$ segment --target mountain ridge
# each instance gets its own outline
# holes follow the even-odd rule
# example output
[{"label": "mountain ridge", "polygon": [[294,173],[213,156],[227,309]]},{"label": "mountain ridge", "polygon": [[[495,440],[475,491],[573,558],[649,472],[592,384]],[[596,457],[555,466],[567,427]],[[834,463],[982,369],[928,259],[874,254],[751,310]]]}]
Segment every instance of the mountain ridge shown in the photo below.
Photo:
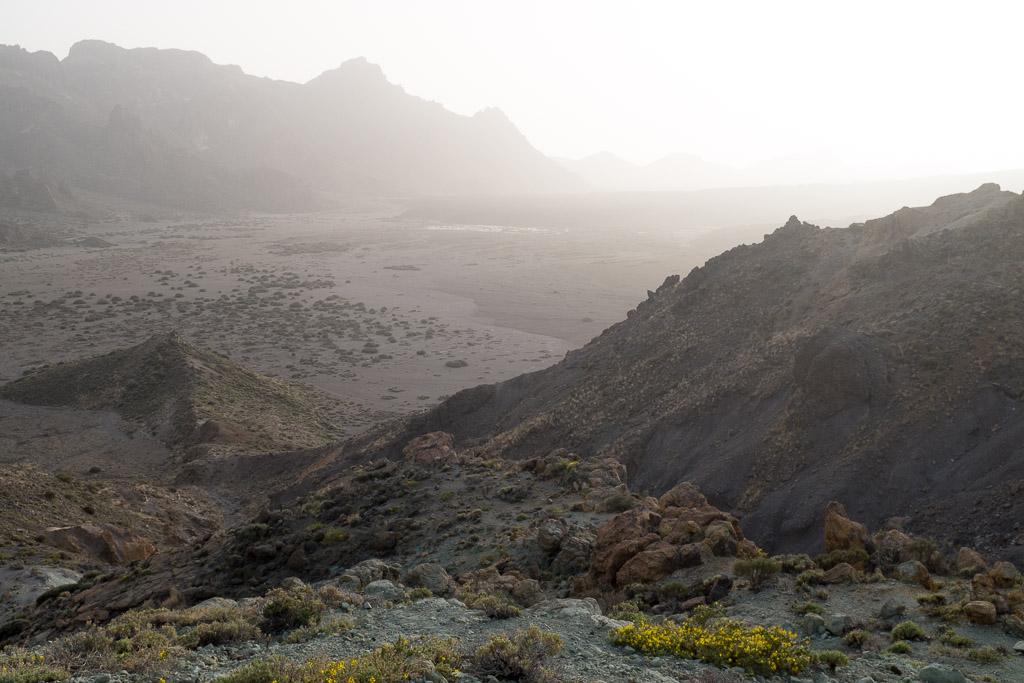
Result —
[{"label": "mountain ridge", "polygon": [[[390,444],[430,430],[451,432],[459,443],[507,457],[531,457],[558,446],[588,457],[614,457],[627,464],[630,485],[658,494],[685,477],[700,485],[716,505],[742,513],[747,534],[770,546],[803,551],[821,534],[817,512],[828,499],[847,500],[853,514],[875,526],[919,508],[912,527],[954,543],[970,541],[1018,555],[1024,540],[1011,528],[1002,528],[1000,504],[1016,505],[1011,489],[1023,478],[1012,438],[1024,433],[1020,407],[1024,378],[1020,344],[1024,283],[1016,261],[1024,251],[1024,197],[984,185],[976,191],[937,200],[931,207],[901,210],[889,218],[841,229],[816,227],[793,218],[759,244],[739,246],[711,259],[684,278],[670,277],[624,319],[552,367],[495,385],[483,385],[458,393],[433,410],[410,419]],[[334,452],[341,459],[394,453],[394,446],[356,442]],[[977,520],[968,533],[955,524],[966,505]],[[919,236],[889,231],[890,223],[915,226]],[[878,468],[891,473],[881,483]]]}]

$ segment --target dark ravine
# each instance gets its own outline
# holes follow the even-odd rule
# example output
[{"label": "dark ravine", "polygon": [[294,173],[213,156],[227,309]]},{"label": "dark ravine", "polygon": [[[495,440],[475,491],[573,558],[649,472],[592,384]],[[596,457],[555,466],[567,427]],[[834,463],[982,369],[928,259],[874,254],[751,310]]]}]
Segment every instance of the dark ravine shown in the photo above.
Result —
[{"label": "dark ravine", "polygon": [[748,535],[772,550],[810,550],[820,539],[819,509],[830,499],[844,500],[853,515],[877,528],[891,517],[909,517],[909,529],[955,544],[969,543],[1020,560],[1024,551],[1024,500],[1018,493],[1024,479],[1024,270],[1024,198],[988,183],[969,193],[940,198],[930,207],[910,209],[844,229],[822,229],[793,218],[759,244],[734,248],[680,279],[673,275],[623,320],[549,369],[458,393],[429,412],[412,418],[391,437],[353,441],[330,456],[345,461],[379,455],[394,457],[410,437],[434,430],[452,432],[460,445],[473,445],[510,458],[532,457],[561,446],[586,457],[613,456],[627,465],[631,487],[659,494],[683,479],[693,479],[717,506],[740,512]]}]

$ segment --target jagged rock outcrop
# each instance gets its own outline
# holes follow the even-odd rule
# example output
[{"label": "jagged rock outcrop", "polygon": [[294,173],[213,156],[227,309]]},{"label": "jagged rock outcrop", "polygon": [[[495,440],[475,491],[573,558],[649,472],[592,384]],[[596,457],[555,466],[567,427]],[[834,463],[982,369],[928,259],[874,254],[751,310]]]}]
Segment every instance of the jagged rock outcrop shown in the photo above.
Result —
[{"label": "jagged rock outcrop", "polygon": [[659,500],[647,499],[638,507],[616,515],[597,529],[589,579],[595,586],[622,587],[636,583],[647,584],[662,580],[677,570],[702,564],[706,556],[750,557],[758,552],[757,546],[745,539],[736,518],[710,505],[702,494],[690,482],[683,482],[667,492]]}]

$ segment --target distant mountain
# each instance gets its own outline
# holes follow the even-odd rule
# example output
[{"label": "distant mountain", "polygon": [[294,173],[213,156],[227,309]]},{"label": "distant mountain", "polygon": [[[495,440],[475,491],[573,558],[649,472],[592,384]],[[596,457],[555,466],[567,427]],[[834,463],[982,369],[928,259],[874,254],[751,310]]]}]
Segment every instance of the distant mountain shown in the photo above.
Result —
[{"label": "distant mountain", "polygon": [[[627,465],[630,484],[657,494],[688,478],[699,484],[715,504],[742,512],[745,530],[760,542],[782,549],[813,550],[821,536],[820,511],[829,500],[842,500],[856,517],[878,527],[889,517],[911,516],[911,528],[953,543],[985,546],[1003,554],[1024,556],[1024,532],[1012,522],[1024,514],[1024,215],[1024,197],[987,184],[970,193],[944,197],[924,208],[904,208],[888,217],[841,229],[822,229],[794,218],[756,245],[735,247],[682,278],[671,276],[624,320],[548,369],[458,393],[428,413],[411,419],[389,448],[371,447],[369,454],[395,454],[412,436],[440,429],[496,455],[527,458],[564,447],[585,457],[615,457]],[[357,458],[357,443],[342,451]]]},{"label": "distant mountain", "polygon": [[190,344],[174,333],[155,336],[137,346],[86,359],[46,367],[0,387],[0,398],[33,405],[62,406],[91,410],[113,410],[128,419],[146,426],[152,433],[173,448],[186,449],[193,455],[212,453],[269,452],[314,447],[339,437],[340,433],[322,416],[316,397],[296,385],[254,373],[223,356]]},{"label": "distant mountain", "polygon": [[470,118],[454,114],[439,104],[417,98],[388,82],[380,68],[361,59],[351,60],[303,85],[245,75],[238,67],[216,65],[200,53],[149,48],[125,49],[93,39],[75,44],[63,61],[46,52],[30,53],[18,47],[0,46],[0,172],[24,170],[95,191],[188,208],[309,209],[321,193],[431,194],[518,193],[557,191],[581,188],[580,181],[536,150],[501,112],[487,109]]}]

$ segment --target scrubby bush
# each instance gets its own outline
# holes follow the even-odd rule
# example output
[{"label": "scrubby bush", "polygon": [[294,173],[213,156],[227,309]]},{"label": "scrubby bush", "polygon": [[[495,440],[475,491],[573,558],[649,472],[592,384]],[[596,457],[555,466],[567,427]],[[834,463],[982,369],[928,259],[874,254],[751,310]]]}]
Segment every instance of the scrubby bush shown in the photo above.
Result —
[{"label": "scrubby bush", "polygon": [[823,583],[824,577],[824,572],[819,569],[810,569],[800,573],[796,580],[796,585],[799,587],[806,587]]},{"label": "scrubby bush", "polygon": [[181,644],[190,649],[194,649],[208,645],[221,645],[251,641],[260,639],[264,636],[258,626],[240,617],[198,624],[180,639]]},{"label": "scrubby bush", "polygon": [[516,617],[520,615],[521,611],[519,607],[503,596],[491,593],[477,593],[463,596],[463,601],[469,608],[482,611],[489,617],[495,619],[503,619]]},{"label": "scrubby bush", "polygon": [[799,574],[805,571],[817,568],[814,562],[807,554],[776,555],[773,559],[780,563],[781,569],[784,573],[791,574]]},{"label": "scrubby bush", "polygon": [[892,628],[890,635],[893,641],[926,640],[926,635],[922,628],[913,621],[903,621]]},{"label": "scrubby bush", "polygon": [[849,659],[847,655],[840,651],[836,650],[822,650],[814,653],[814,661],[821,666],[827,667],[831,672],[835,672],[838,667],[849,665]]},{"label": "scrubby bush", "polygon": [[850,564],[851,566],[863,568],[870,558],[868,554],[863,548],[854,548],[850,549],[834,550],[826,554],[820,555],[816,558],[815,562],[821,569],[828,570],[839,564],[844,563]]},{"label": "scrubby bush", "polygon": [[902,655],[911,653],[911,646],[905,641],[898,641],[891,644],[886,651],[892,654],[900,654]]},{"label": "scrubby bush", "polygon": [[561,651],[563,640],[556,634],[544,631],[536,626],[531,626],[527,629],[514,632],[511,636],[503,634],[493,636],[476,650],[472,658],[473,672],[482,677],[493,676],[502,680],[517,681],[524,683],[554,683],[558,680],[551,671],[545,667],[545,660]]},{"label": "scrubby bush", "polygon": [[808,602],[798,603],[791,606],[791,609],[797,614],[802,616],[810,613],[819,614],[819,615],[824,613],[824,608],[817,603],[809,601]]},{"label": "scrubby bush", "polygon": [[869,631],[862,629],[854,629],[845,634],[843,641],[847,646],[856,649],[863,649],[865,645],[871,640],[871,634]]},{"label": "scrubby bush", "polygon": [[350,619],[342,618],[337,618],[324,621],[316,625],[307,626],[292,630],[284,639],[284,642],[292,644],[307,642],[317,637],[335,635],[339,634],[354,628],[354,623]]},{"label": "scrubby bush", "polygon": [[733,566],[733,570],[736,575],[748,579],[752,591],[758,591],[771,578],[781,571],[781,563],[767,557],[756,557],[749,559],[737,560]]},{"label": "scrubby bush", "polygon": [[67,669],[52,664],[41,654],[21,649],[13,649],[0,652],[0,683],[45,683],[65,680],[71,675]]},{"label": "scrubby bush", "polygon": [[318,624],[326,610],[326,604],[309,588],[304,586],[289,589],[281,588],[274,589],[267,593],[267,599],[262,612],[262,629],[268,633],[277,633],[288,630]]},{"label": "scrubby bush", "polygon": [[956,648],[965,648],[972,647],[974,643],[972,639],[957,632],[951,628],[944,628],[939,636],[939,641],[945,645]]},{"label": "scrubby bush", "polygon": [[969,650],[966,655],[969,660],[981,664],[993,664],[1002,661],[1008,654],[1005,648],[988,646],[985,646]]},{"label": "scrubby bush", "polygon": [[617,620],[628,621],[635,623],[645,621],[646,617],[637,601],[622,601],[611,607],[607,616]]},{"label": "scrubby bush", "polygon": [[634,497],[628,494],[613,494],[604,500],[603,507],[605,512],[619,513],[627,511],[636,507],[639,503]]},{"label": "scrubby bush", "polygon": [[757,675],[797,674],[811,665],[811,651],[806,641],[798,639],[795,634],[780,627],[749,626],[732,619],[716,619],[702,624],[689,619],[679,625],[667,622],[660,624],[631,624],[612,631],[612,642],[621,646],[629,646],[642,653],[654,655],[671,655],[688,659],[696,659],[723,667],[739,667]]}]

